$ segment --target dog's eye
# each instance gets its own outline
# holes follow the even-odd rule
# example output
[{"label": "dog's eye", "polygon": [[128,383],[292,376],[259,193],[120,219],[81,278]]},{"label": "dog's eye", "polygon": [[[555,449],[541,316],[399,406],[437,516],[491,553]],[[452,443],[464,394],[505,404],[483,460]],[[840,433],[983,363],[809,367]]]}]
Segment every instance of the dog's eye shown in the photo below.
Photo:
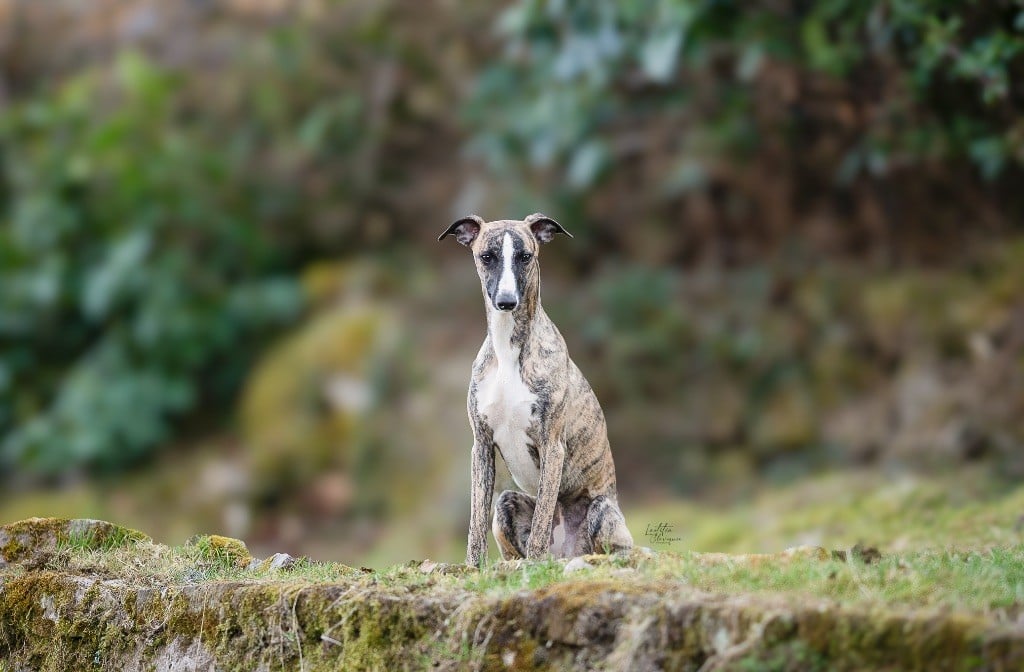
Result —
[{"label": "dog's eye", "polygon": [[533,255],[527,252],[523,252],[518,255],[518,258],[520,262],[524,263],[528,262],[532,259]]},{"label": "dog's eye", "polygon": [[493,254],[489,252],[485,252],[479,256],[480,260],[485,264],[489,264],[494,261],[495,258]]}]

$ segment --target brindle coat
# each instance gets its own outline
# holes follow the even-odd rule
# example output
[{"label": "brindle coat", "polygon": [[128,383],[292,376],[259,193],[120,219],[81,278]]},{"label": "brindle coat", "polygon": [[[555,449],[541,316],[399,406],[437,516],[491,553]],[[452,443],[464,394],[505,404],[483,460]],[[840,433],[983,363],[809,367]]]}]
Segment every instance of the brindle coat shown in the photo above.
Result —
[{"label": "brindle coat", "polygon": [[451,235],[472,251],[485,299],[488,333],[473,365],[468,397],[468,410],[473,433],[471,511],[466,564],[478,567],[486,556],[487,513],[491,505],[495,471],[495,449],[499,450],[517,484],[527,492],[503,491],[495,505],[492,528],[503,558],[537,558],[548,552],[563,557],[631,548],[633,542],[617,503],[615,471],[602,410],[589,384],[568,355],[564,339],[540,305],[538,247],[565,230],[553,220],[539,213],[522,220],[485,221],[475,215],[455,221],[438,239]]}]

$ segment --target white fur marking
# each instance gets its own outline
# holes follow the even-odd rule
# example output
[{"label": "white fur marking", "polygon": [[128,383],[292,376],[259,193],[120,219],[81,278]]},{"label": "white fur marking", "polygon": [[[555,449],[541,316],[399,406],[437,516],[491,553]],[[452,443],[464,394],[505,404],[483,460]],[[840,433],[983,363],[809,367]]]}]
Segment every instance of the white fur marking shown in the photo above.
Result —
[{"label": "white fur marking", "polygon": [[519,368],[520,347],[513,347],[511,342],[514,320],[510,313],[499,313],[495,311],[491,314],[490,337],[498,364],[478,383],[477,402],[478,411],[492,429],[494,442],[498,446],[514,480],[527,494],[536,495],[539,483],[539,471],[530,454],[529,447],[532,443],[526,432],[533,422],[533,407],[536,397],[523,382]]},{"label": "white fur marking", "polygon": [[563,552],[567,535],[567,531],[564,519],[564,516],[558,506],[556,506],[553,523],[552,536],[552,540],[549,551],[554,557],[566,557],[567,554]]},{"label": "white fur marking", "polygon": [[499,296],[506,293],[513,295],[518,299],[518,294],[515,277],[513,271],[514,244],[510,233],[505,233],[502,246],[503,270],[499,283],[497,292]]}]

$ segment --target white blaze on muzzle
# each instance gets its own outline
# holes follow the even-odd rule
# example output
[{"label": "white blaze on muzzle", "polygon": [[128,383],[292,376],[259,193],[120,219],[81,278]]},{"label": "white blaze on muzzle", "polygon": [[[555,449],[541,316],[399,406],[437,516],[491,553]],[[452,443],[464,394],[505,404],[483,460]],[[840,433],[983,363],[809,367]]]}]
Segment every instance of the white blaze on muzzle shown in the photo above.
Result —
[{"label": "white blaze on muzzle", "polygon": [[510,233],[506,233],[503,240],[502,254],[503,268],[495,298],[495,304],[506,303],[513,303],[518,304],[519,298],[515,275],[513,269],[514,246],[512,237]]}]

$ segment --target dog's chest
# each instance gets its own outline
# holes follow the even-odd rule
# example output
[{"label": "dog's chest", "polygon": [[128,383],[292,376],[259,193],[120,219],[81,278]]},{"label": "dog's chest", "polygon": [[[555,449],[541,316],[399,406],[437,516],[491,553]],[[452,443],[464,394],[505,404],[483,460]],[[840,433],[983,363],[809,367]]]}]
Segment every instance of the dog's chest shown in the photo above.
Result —
[{"label": "dog's chest", "polygon": [[494,440],[516,483],[529,494],[536,494],[539,482],[539,469],[531,453],[532,442],[527,432],[535,420],[533,411],[536,397],[523,381],[517,365],[518,352],[505,353],[504,359],[499,353],[499,364],[493,368],[479,381],[477,389],[477,410],[481,419],[491,428]]}]

